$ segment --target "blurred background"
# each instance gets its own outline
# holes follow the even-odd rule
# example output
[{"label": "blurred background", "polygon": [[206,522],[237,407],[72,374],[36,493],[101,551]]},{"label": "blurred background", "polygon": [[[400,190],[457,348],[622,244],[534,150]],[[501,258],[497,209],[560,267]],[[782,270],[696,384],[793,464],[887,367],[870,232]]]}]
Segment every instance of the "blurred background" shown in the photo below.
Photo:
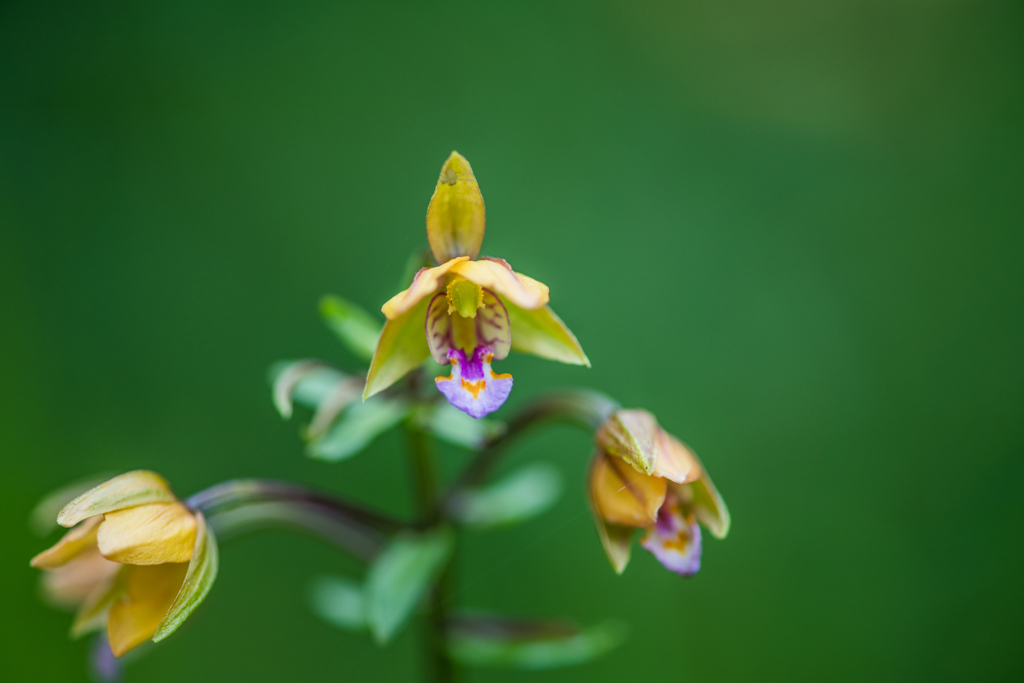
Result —
[{"label": "blurred background", "polygon": [[[6,2],[0,8],[0,507],[2,517],[0,679],[84,681],[87,643],[66,640],[70,617],[40,604],[28,559],[51,541],[31,534],[25,518],[41,495],[80,476],[142,468],[162,471],[182,496],[237,475],[281,477],[315,483],[378,506],[409,512],[411,489],[396,433],[349,462],[332,465],[305,458],[296,420],[283,422],[272,407],[265,371],[275,359],[314,356],[358,368],[319,320],[317,298],[336,292],[374,311],[397,290],[408,253],[425,244],[424,213],[441,165],[453,148],[471,160],[488,204],[484,250],[551,286],[553,307],[574,330],[594,364],[589,370],[513,355],[498,367],[517,379],[506,413],[545,389],[583,383],[650,410],[700,453],[732,510],[734,527],[726,542],[706,538],[703,570],[691,581],[669,574],[640,549],[621,578],[606,563],[586,510],[582,484],[590,441],[568,428],[531,436],[512,453],[505,467],[547,459],[565,474],[566,493],[554,511],[521,527],[468,537],[460,561],[462,605],[516,614],[623,619],[632,626],[629,643],[593,665],[532,675],[535,680],[856,681],[1022,680],[1024,625],[1024,418],[1024,8],[1019,2],[813,1],[423,3],[269,3],[188,1],[143,7],[118,3]],[[310,578],[327,573],[355,575],[356,565],[309,538],[271,532],[223,546],[220,578],[205,605],[176,635],[129,665],[128,681],[412,680],[420,653],[413,629],[385,650],[320,622],[304,604]],[[470,681],[521,681],[530,674],[476,670]],[[448,448],[449,468],[465,456]]]}]

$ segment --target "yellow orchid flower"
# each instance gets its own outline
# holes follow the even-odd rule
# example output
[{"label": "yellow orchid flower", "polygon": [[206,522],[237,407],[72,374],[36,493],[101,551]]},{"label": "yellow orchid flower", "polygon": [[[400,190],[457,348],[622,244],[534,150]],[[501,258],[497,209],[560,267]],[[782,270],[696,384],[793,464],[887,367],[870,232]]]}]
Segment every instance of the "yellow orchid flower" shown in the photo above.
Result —
[{"label": "yellow orchid flower", "polygon": [[632,537],[637,529],[645,529],[641,545],[650,552],[668,569],[687,577],[699,571],[702,551],[702,539],[698,523],[706,527],[716,538],[726,538],[730,524],[729,512],[696,454],[683,443],[660,427],[652,414],[642,410],[617,410],[597,430],[594,441],[598,449],[590,469],[588,494],[601,542],[610,561],[618,573],[623,572],[630,557]]},{"label": "yellow orchid flower", "polygon": [[364,390],[363,400],[383,390],[432,356],[437,363],[452,366],[451,376],[436,378],[437,386],[453,406],[478,419],[503,405],[512,387],[512,375],[494,373],[490,363],[505,358],[511,349],[571,364],[589,365],[589,361],[573,334],[548,306],[549,287],[529,277],[515,272],[505,260],[486,257],[476,260],[483,238],[486,220],[483,199],[469,162],[455,151],[444,164],[427,212],[427,237],[439,266],[419,270],[409,288],[393,297],[381,308],[387,320],[376,347]]},{"label": "yellow orchid flower", "polygon": [[106,624],[112,652],[119,657],[148,639],[159,640],[173,632],[205,596],[217,572],[217,546],[202,514],[189,508],[175,497],[164,479],[152,472],[135,471],[113,478],[78,497],[60,512],[57,523],[72,528],[52,547],[31,559],[31,566],[44,570],[43,591],[52,603],[79,608],[71,631],[74,638]]}]

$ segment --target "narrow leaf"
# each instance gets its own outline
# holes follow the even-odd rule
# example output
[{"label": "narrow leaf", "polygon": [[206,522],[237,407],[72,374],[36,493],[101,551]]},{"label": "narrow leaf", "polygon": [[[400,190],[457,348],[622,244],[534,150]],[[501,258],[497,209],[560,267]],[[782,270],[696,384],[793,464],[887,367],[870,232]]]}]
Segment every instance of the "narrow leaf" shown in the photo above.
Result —
[{"label": "narrow leaf", "polygon": [[503,434],[507,428],[501,421],[483,418],[475,419],[446,402],[438,402],[436,407],[428,413],[424,427],[438,438],[452,444],[474,450],[479,450],[489,441]]},{"label": "narrow leaf", "polygon": [[273,386],[274,403],[280,414],[286,419],[291,417],[293,410],[293,401],[315,410],[334,392],[338,384],[349,378],[346,374],[318,360],[312,359],[295,361],[282,361],[274,364],[270,371],[270,380]]},{"label": "narrow leaf", "polygon": [[345,412],[341,418],[323,438],[311,442],[307,450],[310,456],[317,459],[334,462],[349,458],[363,449],[376,437],[401,422],[410,412],[409,404],[403,400],[379,397],[355,404]]},{"label": "narrow leaf", "polygon": [[362,308],[340,297],[328,295],[320,299],[320,312],[326,324],[338,337],[354,355],[363,360],[372,360],[382,329],[382,324]]},{"label": "narrow leaf", "polygon": [[545,512],[555,503],[561,492],[561,478],[557,468],[547,463],[536,463],[523,468],[482,489],[462,493],[453,503],[453,514],[466,525],[478,527],[489,527],[520,522]]},{"label": "narrow leaf", "polygon": [[153,637],[153,642],[159,642],[175,631],[206,597],[216,577],[218,570],[218,554],[217,543],[201,512],[196,512],[197,521],[196,538],[192,557],[183,583],[176,597],[158,627]]},{"label": "narrow leaf", "polygon": [[329,623],[342,629],[355,631],[365,629],[367,625],[364,604],[363,587],[354,581],[339,577],[320,577],[311,584],[309,596],[311,607],[316,614]]},{"label": "narrow leaf", "polygon": [[618,646],[625,640],[626,632],[624,625],[618,622],[609,621],[576,633],[550,636],[542,634],[535,637],[525,629],[505,635],[484,632],[476,633],[459,630],[451,633],[449,640],[449,654],[455,661],[472,666],[503,667],[530,670],[548,669],[582,664],[593,660]]},{"label": "narrow leaf", "polygon": [[454,534],[448,529],[440,529],[425,534],[398,536],[385,550],[370,568],[365,591],[366,616],[377,642],[384,643],[390,640],[404,624],[441,572],[454,547]]}]

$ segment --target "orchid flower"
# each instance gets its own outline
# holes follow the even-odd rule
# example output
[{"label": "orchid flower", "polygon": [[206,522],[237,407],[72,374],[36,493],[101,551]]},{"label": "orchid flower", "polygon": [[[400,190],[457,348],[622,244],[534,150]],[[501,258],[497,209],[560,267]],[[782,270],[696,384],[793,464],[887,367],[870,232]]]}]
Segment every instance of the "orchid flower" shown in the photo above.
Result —
[{"label": "orchid flower", "polygon": [[668,569],[684,576],[691,576],[699,570],[702,552],[701,523],[717,538],[726,538],[730,523],[729,512],[696,454],[687,446],[659,426],[654,416],[644,410],[617,410],[597,430],[594,441],[598,449],[590,469],[588,493],[599,535],[608,558],[617,572],[622,574],[629,560],[632,539],[637,529],[644,529],[641,545],[650,552]]},{"label": "orchid flower", "polygon": [[491,362],[504,359],[511,349],[571,364],[589,365],[589,361],[573,334],[548,306],[549,287],[515,271],[502,259],[484,257],[476,261],[483,240],[485,224],[484,202],[468,160],[453,151],[443,167],[427,212],[427,234],[432,253],[440,265],[419,270],[409,288],[393,297],[381,308],[387,320],[374,354],[363,394],[363,400],[383,390],[430,357],[442,365],[451,365],[451,375],[435,379],[438,388],[452,405],[477,419],[500,408],[512,389],[512,376],[493,372]]},{"label": "orchid flower", "polygon": [[116,477],[79,496],[61,511],[57,523],[71,529],[54,546],[32,558],[31,566],[44,570],[43,591],[52,602],[78,609],[71,635],[80,636],[106,625],[111,651],[119,657],[149,639],[160,640],[178,627],[205,595],[216,573],[216,545],[201,513],[191,510],[174,496],[165,480],[152,472],[136,471]]}]

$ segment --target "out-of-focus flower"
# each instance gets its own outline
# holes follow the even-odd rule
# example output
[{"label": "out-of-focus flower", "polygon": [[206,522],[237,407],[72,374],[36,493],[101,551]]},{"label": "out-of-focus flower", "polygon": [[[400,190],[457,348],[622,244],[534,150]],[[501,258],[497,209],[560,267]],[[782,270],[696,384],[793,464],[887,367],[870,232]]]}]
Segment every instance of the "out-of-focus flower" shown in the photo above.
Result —
[{"label": "out-of-focus flower", "polygon": [[71,633],[75,638],[102,626],[105,620],[111,649],[118,657],[150,638],[158,641],[171,633],[204,598],[217,572],[217,546],[202,514],[187,507],[175,497],[164,479],[152,472],[138,471],[118,476],[76,498],[61,511],[57,523],[72,528],[54,546],[31,559],[31,566],[45,571],[42,581],[43,596],[54,604],[78,609]]},{"label": "out-of-focus flower", "polygon": [[644,410],[617,410],[603,423],[595,434],[596,453],[590,471],[588,491],[590,504],[604,549],[614,568],[621,574],[629,560],[632,539],[637,529],[645,529],[641,544],[667,568],[686,577],[696,573],[700,567],[702,542],[699,524],[705,526],[717,539],[727,536],[730,523],[729,513],[700,460],[692,450],[659,426],[654,416]]},{"label": "out-of-focus flower", "polygon": [[376,349],[364,388],[364,399],[386,388],[431,356],[441,365],[452,364],[452,375],[436,378],[438,388],[455,407],[478,419],[503,405],[512,387],[512,375],[493,372],[491,362],[504,359],[511,349],[573,364],[590,365],[574,335],[548,306],[549,287],[522,274],[517,274],[505,260],[493,258],[476,259],[484,236],[485,216],[483,199],[471,167],[466,159],[454,151],[445,163],[427,213],[427,233],[432,252],[440,266],[420,269],[409,288],[395,296],[381,308],[387,319]]}]

